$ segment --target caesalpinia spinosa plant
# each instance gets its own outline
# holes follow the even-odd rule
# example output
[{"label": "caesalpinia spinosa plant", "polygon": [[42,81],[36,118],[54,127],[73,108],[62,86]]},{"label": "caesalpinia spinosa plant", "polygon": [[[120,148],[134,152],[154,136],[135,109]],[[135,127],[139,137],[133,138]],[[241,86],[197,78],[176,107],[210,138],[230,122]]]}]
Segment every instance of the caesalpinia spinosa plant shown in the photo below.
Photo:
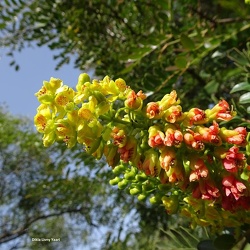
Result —
[{"label": "caesalpinia spinosa plant", "polygon": [[43,142],[46,147],[56,142],[63,142],[70,148],[78,143],[84,145],[85,151],[98,159],[104,156],[111,167],[116,177],[110,180],[111,185],[118,185],[119,189],[127,188],[131,195],[137,195],[139,200],[149,198],[150,203],[162,205],[169,214],[179,213],[190,218],[193,228],[197,225],[210,226],[215,230],[221,230],[226,227],[239,227],[245,223],[250,223],[250,167],[247,162],[248,154],[246,147],[248,143],[248,134],[245,127],[239,127],[232,129],[221,126],[221,122],[229,121],[236,115],[226,101],[222,100],[211,109],[203,110],[194,107],[188,111],[183,111],[175,90],[165,95],[160,101],[148,102],[145,94],[141,90],[137,93],[128,86],[123,79],[112,80],[107,76],[102,80],[91,80],[86,73],[80,75],[75,90],[67,86],[59,79],[51,78],[49,82],[44,81],[43,86],[36,94],[40,104],[33,120],[38,131],[43,134]]}]

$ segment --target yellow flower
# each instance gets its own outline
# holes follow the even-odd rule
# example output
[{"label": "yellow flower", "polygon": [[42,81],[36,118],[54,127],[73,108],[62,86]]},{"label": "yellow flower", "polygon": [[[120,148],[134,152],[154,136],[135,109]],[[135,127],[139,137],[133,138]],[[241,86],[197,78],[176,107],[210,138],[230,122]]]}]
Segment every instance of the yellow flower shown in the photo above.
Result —
[{"label": "yellow flower", "polygon": [[50,110],[48,106],[44,104],[41,104],[37,109],[37,113],[34,118],[34,123],[36,127],[38,132],[43,133],[47,130],[48,126],[48,122],[52,119],[52,115]]},{"label": "yellow flower", "polygon": [[38,101],[44,104],[51,104],[54,100],[56,90],[62,85],[62,81],[60,80],[61,79],[51,78],[49,82],[44,80],[42,88],[36,93],[35,94],[35,95],[38,99]]},{"label": "yellow flower", "polygon": [[66,108],[67,106],[68,105],[73,102],[73,100],[75,93],[73,89],[65,85],[56,90],[55,103],[59,110],[62,109]]}]

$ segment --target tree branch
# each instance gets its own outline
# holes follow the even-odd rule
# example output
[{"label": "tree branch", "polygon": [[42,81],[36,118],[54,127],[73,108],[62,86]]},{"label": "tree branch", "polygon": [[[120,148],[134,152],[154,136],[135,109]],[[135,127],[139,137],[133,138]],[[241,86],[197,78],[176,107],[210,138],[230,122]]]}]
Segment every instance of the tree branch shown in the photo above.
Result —
[{"label": "tree branch", "polygon": [[[6,233],[0,236],[0,244],[3,243],[5,243],[17,238],[27,233],[28,228],[34,223],[42,219],[46,219],[51,217],[60,216],[67,213],[78,213],[83,211],[83,208],[78,208],[80,209],[70,209],[56,213],[46,214],[48,215],[42,215],[35,218],[29,220],[21,227],[15,230],[10,232],[6,232]],[[92,223],[91,222],[91,226],[96,226],[94,227],[98,226]]]}]

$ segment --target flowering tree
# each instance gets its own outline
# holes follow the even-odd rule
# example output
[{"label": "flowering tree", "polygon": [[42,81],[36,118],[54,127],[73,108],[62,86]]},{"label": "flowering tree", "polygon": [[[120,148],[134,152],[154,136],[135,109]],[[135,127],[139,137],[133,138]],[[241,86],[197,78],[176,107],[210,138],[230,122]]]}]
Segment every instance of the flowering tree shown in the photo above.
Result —
[{"label": "flowering tree", "polygon": [[[227,125],[237,114],[226,100],[222,100],[210,109],[203,110],[197,107],[191,109],[187,111],[182,110],[181,101],[174,90],[158,101],[147,102],[147,95],[140,91],[136,93],[124,80],[120,78],[113,80],[107,76],[102,80],[91,80],[86,73],[80,75],[75,89],[63,84],[62,80],[53,78],[44,82],[42,87],[36,94],[40,103],[34,120],[37,130],[44,134],[43,139],[44,146],[49,146],[56,142],[64,142],[69,149],[77,143],[83,145],[86,152],[98,159],[105,157],[116,177],[110,180],[111,185],[118,185],[119,189],[127,188],[131,195],[137,195],[139,200],[143,200],[149,197],[149,201],[154,204],[158,204],[170,214],[177,213],[190,219],[191,227],[199,226],[208,226],[213,233],[220,233],[226,228],[233,228],[243,230],[243,226],[250,223],[250,167],[247,160],[250,153],[248,146],[248,133],[245,126],[237,126],[233,128]],[[235,234],[235,241],[240,240],[241,234]]]}]

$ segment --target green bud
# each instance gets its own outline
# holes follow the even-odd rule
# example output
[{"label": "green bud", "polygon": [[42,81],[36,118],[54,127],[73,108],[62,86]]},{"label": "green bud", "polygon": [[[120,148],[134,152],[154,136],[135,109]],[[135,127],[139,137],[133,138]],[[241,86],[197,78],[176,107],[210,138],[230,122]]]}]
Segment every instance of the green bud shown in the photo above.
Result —
[{"label": "green bud", "polygon": [[142,193],[140,194],[139,194],[137,198],[138,198],[139,201],[144,201],[147,197],[147,195],[143,193]]},{"label": "green bud", "polygon": [[43,145],[46,147],[48,147],[52,145],[55,141],[56,137],[54,131],[51,132],[46,134],[44,134],[43,139]]},{"label": "green bud", "polygon": [[106,97],[100,92],[98,91],[93,91],[92,93],[94,97],[95,97],[98,102],[98,103],[102,103],[102,102],[106,103],[107,101]]},{"label": "green bud", "polygon": [[121,178],[120,177],[116,177],[114,178],[109,181],[110,186],[111,185],[117,185],[121,180]]},{"label": "green bud", "polygon": [[125,189],[127,187],[128,183],[129,182],[125,179],[121,180],[118,184],[118,188],[121,189]]},{"label": "green bud", "polygon": [[149,199],[150,203],[154,205],[157,204],[161,204],[162,202],[161,198],[162,200],[162,195],[160,194],[156,194]]},{"label": "green bud", "polygon": [[162,191],[169,191],[170,187],[168,184],[159,184],[158,187],[159,190]]},{"label": "green bud", "polygon": [[142,190],[145,192],[149,192],[154,190],[155,189],[155,185],[151,182],[146,182],[146,183],[142,185]]},{"label": "green bud", "polygon": [[134,180],[136,175],[136,174],[133,170],[129,172],[127,172],[124,174],[124,178],[128,180]]},{"label": "green bud", "polygon": [[84,83],[89,82],[90,82],[90,78],[88,74],[84,73],[83,73],[79,75],[78,82],[76,86],[77,91],[80,91],[81,89],[81,87]]},{"label": "green bud", "polygon": [[137,195],[141,193],[142,191],[142,190],[136,187],[130,189],[130,194],[133,195]]},{"label": "green bud", "polygon": [[123,165],[119,165],[115,167],[114,167],[112,171],[113,171],[114,174],[119,175],[125,171],[126,167]]},{"label": "green bud", "polygon": [[135,178],[138,182],[142,182],[148,179],[148,176],[143,172],[139,173],[135,176]]}]

